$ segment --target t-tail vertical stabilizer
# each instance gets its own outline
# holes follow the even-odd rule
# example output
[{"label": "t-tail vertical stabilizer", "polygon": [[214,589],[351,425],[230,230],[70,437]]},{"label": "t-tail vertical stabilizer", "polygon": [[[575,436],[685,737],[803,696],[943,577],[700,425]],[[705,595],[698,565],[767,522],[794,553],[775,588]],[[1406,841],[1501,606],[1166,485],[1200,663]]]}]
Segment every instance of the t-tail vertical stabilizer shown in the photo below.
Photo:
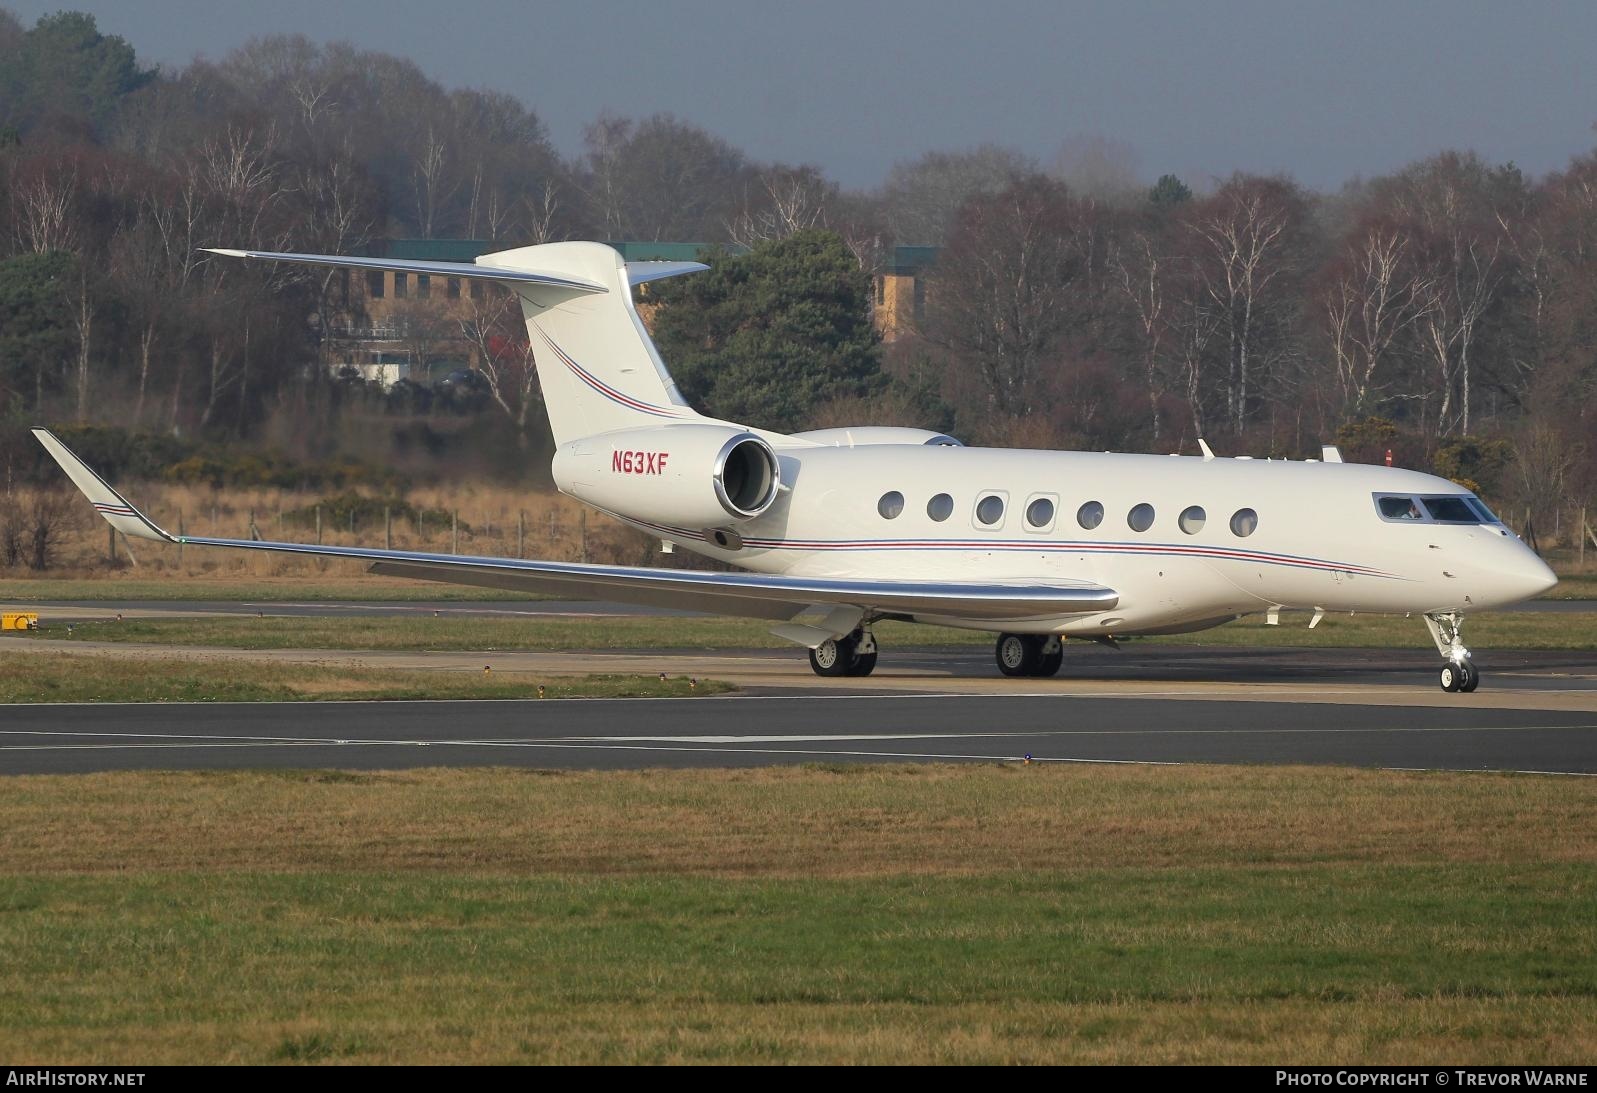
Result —
[{"label": "t-tail vertical stabilizer", "polygon": [[555,442],[561,446],[586,436],[643,426],[701,419],[684,400],[658,354],[634,306],[630,287],[636,283],[705,268],[695,263],[628,263],[610,246],[588,242],[559,242],[482,255],[477,264],[501,269],[535,271],[602,286],[603,292],[566,291],[549,284],[516,284]]}]

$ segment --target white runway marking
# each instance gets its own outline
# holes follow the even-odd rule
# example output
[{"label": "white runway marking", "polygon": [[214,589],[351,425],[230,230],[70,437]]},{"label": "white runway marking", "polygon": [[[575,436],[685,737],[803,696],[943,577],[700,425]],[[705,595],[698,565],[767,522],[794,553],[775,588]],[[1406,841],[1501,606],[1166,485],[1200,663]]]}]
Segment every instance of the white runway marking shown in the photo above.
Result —
[{"label": "white runway marking", "polygon": [[989,732],[766,735],[645,735],[561,736],[545,738],[509,737],[495,739],[361,738],[329,738],[294,736],[237,736],[209,733],[189,734],[130,731],[0,729],[0,738],[11,736],[93,739],[98,743],[0,744],[0,751],[67,749],[244,746],[282,747],[303,746],[443,746],[602,747],[627,744],[648,745],[687,744],[732,745],[958,739],[979,740],[1087,737],[1318,735],[1342,735],[1597,730],[1597,723],[1559,725],[1389,726],[1314,727],[1286,730],[1267,728],[1206,729],[1202,728],[1092,729],[1059,728]]}]

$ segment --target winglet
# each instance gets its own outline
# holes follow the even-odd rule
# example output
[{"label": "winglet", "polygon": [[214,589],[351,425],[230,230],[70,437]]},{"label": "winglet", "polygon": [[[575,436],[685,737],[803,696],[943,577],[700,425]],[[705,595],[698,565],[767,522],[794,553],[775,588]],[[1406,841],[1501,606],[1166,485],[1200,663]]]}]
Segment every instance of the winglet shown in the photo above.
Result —
[{"label": "winglet", "polygon": [[41,428],[33,428],[33,434],[112,527],[126,535],[166,542],[176,542],[174,538],[156,525],[130,504],[50,432]]}]

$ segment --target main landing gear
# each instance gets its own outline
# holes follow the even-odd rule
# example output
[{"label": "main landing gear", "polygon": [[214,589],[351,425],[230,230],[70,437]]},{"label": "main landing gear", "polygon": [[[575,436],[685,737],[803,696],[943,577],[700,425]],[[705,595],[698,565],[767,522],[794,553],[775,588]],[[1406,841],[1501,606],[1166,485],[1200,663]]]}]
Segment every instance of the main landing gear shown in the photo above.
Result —
[{"label": "main landing gear", "polygon": [[1480,681],[1480,672],[1473,664],[1470,652],[1461,640],[1460,632],[1464,617],[1457,612],[1425,614],[1425,620],[1440,653],[1446,660],[1440,671],[1439,680],[1442,689],[1450,693],[1469,693],[1475,691]]},{"label": "main landing gear", "polygon": [[850,676],[862,677],[870,675],[876,665],[878,650],[873,634],[867,629],[860,628],[843,637],[828,639],[810,649],[809,657],[812,669],[817,675],[829,677]]},{"label": "main landing gear", "polygon": [[994,657],[1000,670],[1006,676],[1052,677],[1057,673],[1062,665],[1063,653],[1062,643],[1059,637],[1050,635],[1027,635],[1004,633],[997,638]]}]

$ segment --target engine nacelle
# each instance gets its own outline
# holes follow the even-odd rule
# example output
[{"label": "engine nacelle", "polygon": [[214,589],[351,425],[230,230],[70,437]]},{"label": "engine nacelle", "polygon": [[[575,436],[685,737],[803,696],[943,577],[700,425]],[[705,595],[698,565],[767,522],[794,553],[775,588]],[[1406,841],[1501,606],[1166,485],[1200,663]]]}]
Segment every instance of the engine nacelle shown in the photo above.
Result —
[{"label": "engine nacelle", "polygon": [[681,424],[601,434],[564,445],[555,454],[552,465],[554,482],[562,491],[601,508],[651,522],[700,529],[748,520],[763,514],[776,499],[780,485],[779,462],[769,444],[754,433],[716,425]]},{"label": "engine nacelle", "polygon": [[962,442],[948,435],[920,429],[902,427],[868,426],[855,428],[831,428],[792,434],[797,438],[837,447],[853,447],[883,445],[953,446],[963,446]]}]

